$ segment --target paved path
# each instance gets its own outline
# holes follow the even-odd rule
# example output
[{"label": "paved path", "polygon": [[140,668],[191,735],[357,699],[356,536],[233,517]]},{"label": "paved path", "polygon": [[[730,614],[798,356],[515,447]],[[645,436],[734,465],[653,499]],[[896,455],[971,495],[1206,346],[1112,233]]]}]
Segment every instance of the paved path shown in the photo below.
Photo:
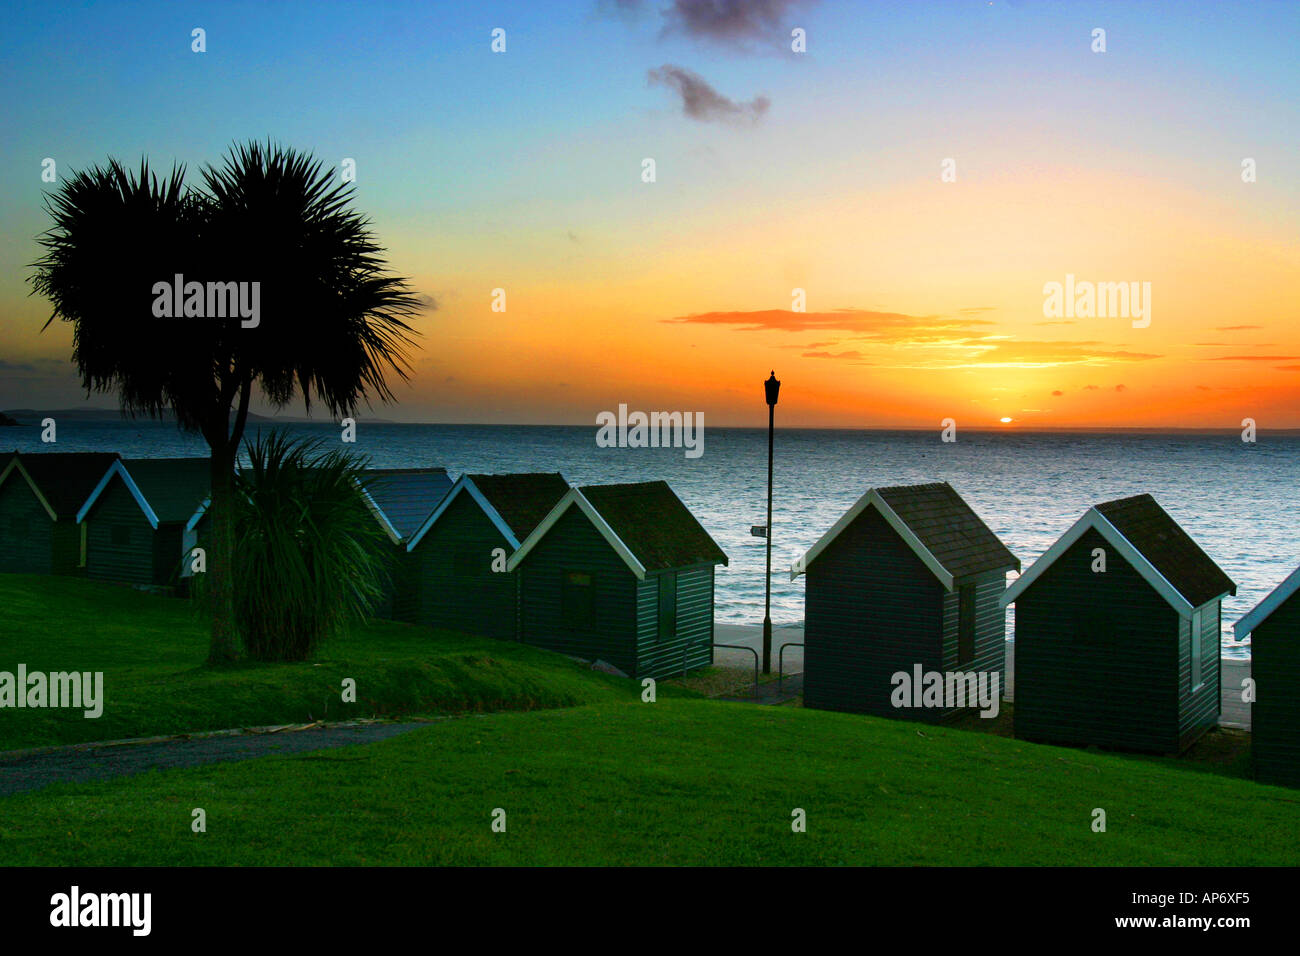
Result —
[{"label": "paved path", "polygon": [[[1250,661],[1233,660],[1224,658],[1221,662],[1221,726],[1250,730],[1250,705],[1241,701],[1242,681],[1250,676]],[[760,625],[737,625],[716,623],[715,628],[715,642],[740,645],[751,647],[761,655],[762,645],[762,629]],[[772,672],[777,673],[779,648],[786,643],[802,643],[804,629],[799,625],[774,626],[772,645]],[[746,651],[719,648],[714,651],[717,664],[753,668],[754,656]],[[1006,667],[1004,677],[1004,699],[1014,701],[1014,642],[1006,643]],[[785,654],[785,674],[801,674],[803,670],[803,647],[791,647]]]},{"label": "paved path", "polygon": [[0,796],[35,790],[60,782],[85,782],[141,773],[148,770],[192,767],[210,763],[245,760],[275,754],[287,754],[341,747],[387,739],[423,726],[428,722],[410,723],[365,723],[278,730],[274,732],[220,732],[209,735],[67,746],[37,750],[0,752]]}]

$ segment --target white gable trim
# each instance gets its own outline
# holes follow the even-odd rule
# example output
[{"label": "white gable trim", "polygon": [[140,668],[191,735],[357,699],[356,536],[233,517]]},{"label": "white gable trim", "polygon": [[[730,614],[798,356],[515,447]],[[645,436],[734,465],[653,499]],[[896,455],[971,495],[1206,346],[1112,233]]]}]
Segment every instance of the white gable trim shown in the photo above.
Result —
[{"label": "white gable trim", "polygon": [[933,554],[888,504],[874,488],[868,490],[813,546],[806,554],[791,564],[791,580],[805,573],[815,558],[869,507],[874,506],[890,526],[935,576],[946,591],[952,591],[954,584],[953,575],[947,571]]},{"label": "white gable trim", "polygon": [[1300,589],[1300,568],[1297,568],[1260,602],[1232,626],[1237,641],[1243,641],[1259,625]]},{"label": "white gable trim", "polygon": [[358,489],[361,493],[363,500],[390,539],[393,544],[402,544],[401,536],[365,486],[361,478],[357,478],[356,482]]},{"label": "white gable trim", "polygon": [[507,562],[507,570],[513,572],[524,558],[551,529],[571,506],[578,507],[639,580],[644,580],[647,573],[645,568],[576,486],[571,486],[569,490],[513,554]]},{"label": "white gable trim", "polygon": [[461,491],[465,491],[477,504],[496,528],[503,536],[513,550],[520,548],[520,542],[499,513],[467,475],[462,475],[453,485],[440,503],[412,536],[406,548],[408,552],[413,550],[419,542],[440,518]]},{"label": "white gable trim", "polygon": [[204,515],[211,504],[211,497],[204,499],[200,504],[185,526],[186,533],[194,531],[197,525]]},{"label": "white gable trim", "polygon": [[1005,590],[1000,600],[1003,608],[1016,601],[1023,592],[1090,529],[1094,529],[1113,547],[1117,550],[1140,575],[1182,618],[1189,619],[1195,609],[1137,548],[1116,528],[1093,506],[1025,572]]},{"label": "white gable trim", "polygon": [[111,465],[78,513],[77,518],[78,523],[83,522],[99,497],[110,483],[114,475],[120,476],[129,491],[153,528],[157,530],[159,521],[155,513],[130,475],[122,461],[118,460]]},{"label": "white gable trim", "polygon": [[41,505],[52,520],[57,521],[56,513],[27,471],[21,464],[19,457],[16,455],[0,475],[0,487],[15,470],[19,472]]}]

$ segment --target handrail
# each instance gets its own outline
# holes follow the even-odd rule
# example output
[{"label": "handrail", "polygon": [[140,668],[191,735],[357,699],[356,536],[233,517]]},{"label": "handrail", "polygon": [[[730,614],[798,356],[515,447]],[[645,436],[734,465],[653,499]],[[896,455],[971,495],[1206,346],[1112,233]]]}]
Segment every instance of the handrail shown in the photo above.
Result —
[{"label": "handrail", "polygon": [[755,659],[754,668],[754,697],[757,701],[758,694],[759,655],[755,649],[746,645],[724,644],[715,643],[711,646],[715,648],[721,647],[726,648],[746,650],[754,654]]},{"label": "handrail", "polygon": [[792,646],[805,647],[804,642],[787,642],[780,647],[778,657],[779,666],[778,669],[779,673],[778,682],[778,693],[783,692],[783,660],[784,650],[788,647]]}]

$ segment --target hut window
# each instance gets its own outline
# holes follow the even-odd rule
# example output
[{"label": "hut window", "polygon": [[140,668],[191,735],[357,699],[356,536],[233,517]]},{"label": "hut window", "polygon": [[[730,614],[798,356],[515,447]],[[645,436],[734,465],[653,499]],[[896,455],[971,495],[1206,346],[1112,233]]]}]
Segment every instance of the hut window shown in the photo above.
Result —
[{"label": "hut window", "polygon": [[677,573],[674,571],[661,574],[658,579],[658,634],[660,640],[670,640],[676,635],[676,595]]},{"label": "hut window", "polygon": [[110,537],[111,544],[114,546],[126,546],[130,544],[131,536],[131,530],[129,526],[121,525],[116,525],[111,528]]},{"label": "hut window", "polygon": [[594,604],[592,575],[584,572],[569,571],[564,573],[562,582],[561,605],[562,618],[566,626],[573,628],[587,627],[594,622]]},{"label": "hut window", "polygon": [[971,662],[975,656],[975,623],[976,619],[975,606],[975,585],[963,585],[958,588],[958,656],[957,663],[961,665]]},{"label": "hut window", "polygon": [[1203,654],[1202,613],[1200,609],[1193,611],[1190,624],[1191,654],[1191,683],[1193,693],[1203,685]]}]

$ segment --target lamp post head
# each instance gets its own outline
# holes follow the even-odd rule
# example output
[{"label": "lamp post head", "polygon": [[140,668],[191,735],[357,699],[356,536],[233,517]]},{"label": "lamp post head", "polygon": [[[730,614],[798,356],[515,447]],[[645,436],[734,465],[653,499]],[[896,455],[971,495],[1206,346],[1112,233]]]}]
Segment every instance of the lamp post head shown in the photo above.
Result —
[{"label": "lamp post head", "polygon": [[781,382],[775,378],[774,370],[769,377],[764,383],[766,398],[766,403],[770,406],[775,406],[778,401],[778,396]]}]

